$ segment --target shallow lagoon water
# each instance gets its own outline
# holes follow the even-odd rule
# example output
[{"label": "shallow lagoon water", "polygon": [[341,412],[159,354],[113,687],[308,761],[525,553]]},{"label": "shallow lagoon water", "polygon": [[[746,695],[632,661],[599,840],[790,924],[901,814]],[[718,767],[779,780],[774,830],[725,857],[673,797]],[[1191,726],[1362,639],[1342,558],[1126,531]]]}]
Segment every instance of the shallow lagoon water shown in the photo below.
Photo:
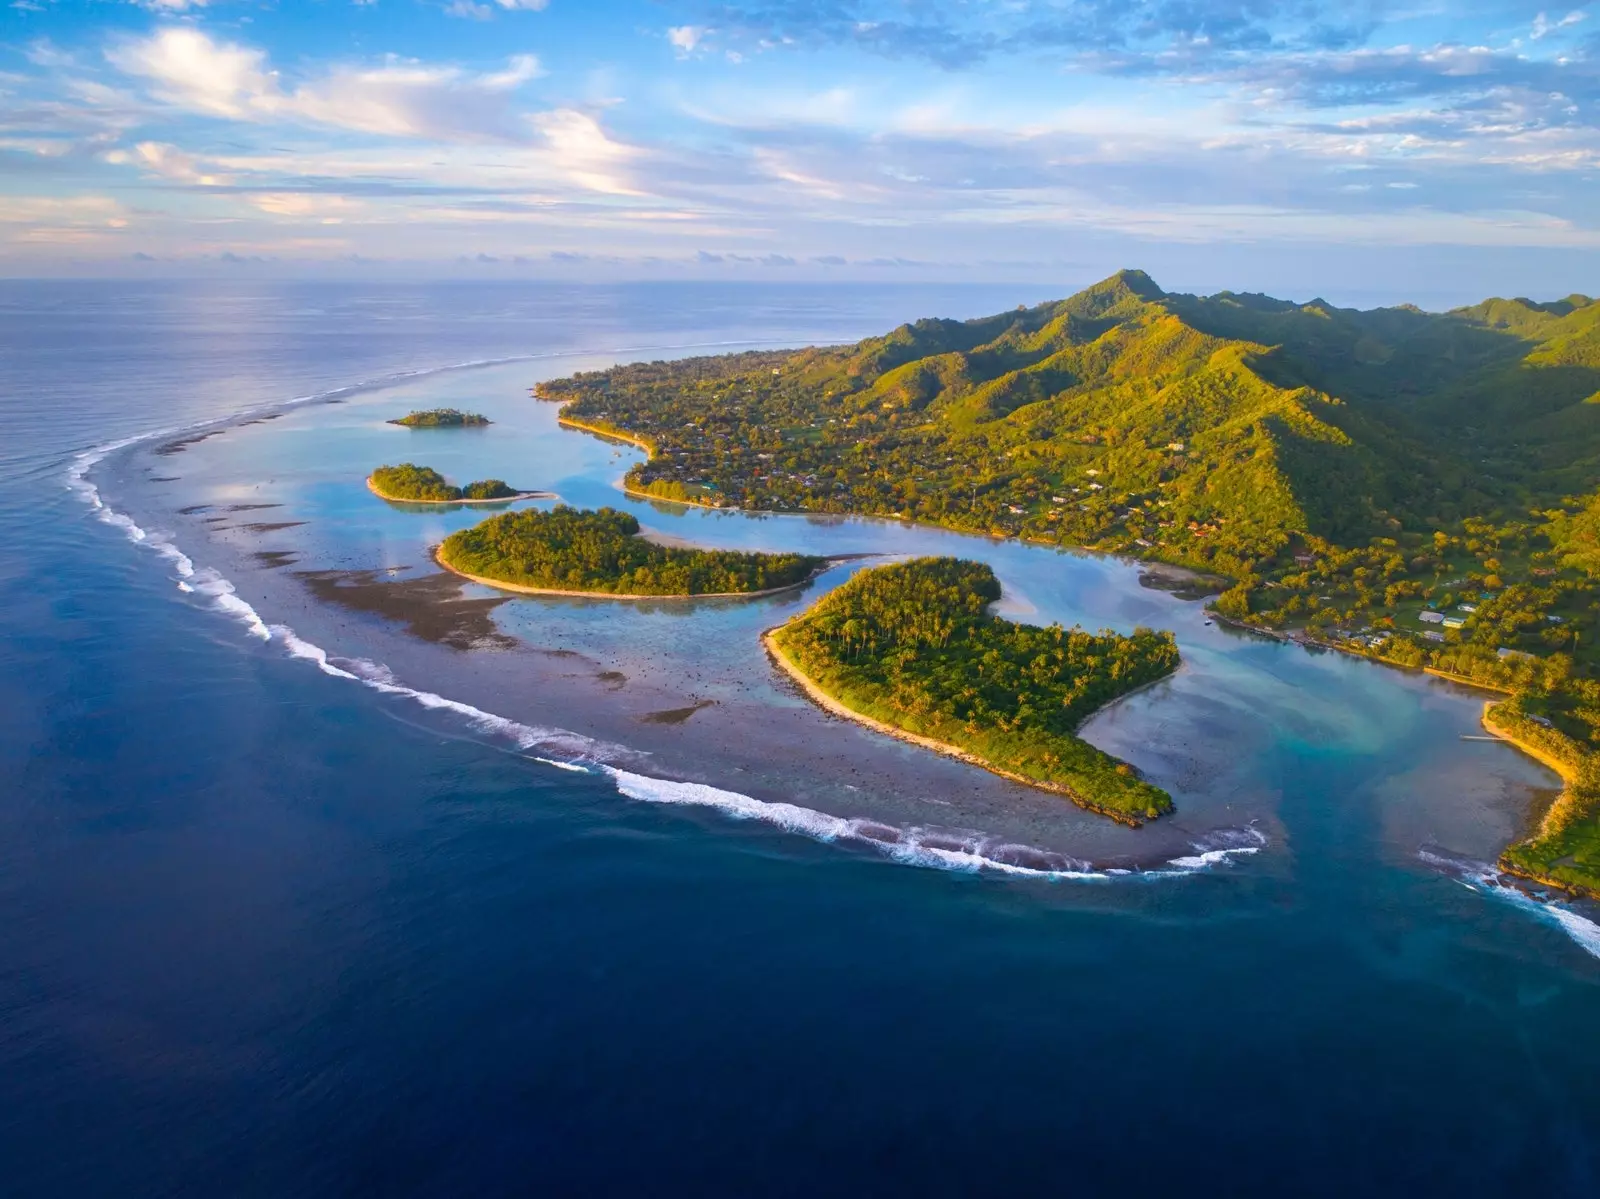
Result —
[{"label": "shallow lagoon water", "polygon": [[[378,665],[406,686],[463,702],[549,736],[520,748],[550,756],[576,756],[644,778],[688,783],[779,806],[785,824],[819,814],[812,835],[832,836],[838,820],[868,822],[876,840],[958,850],[958,858],[1079,873],[1204,864],[1287,848],[1279,801],[1293,782],[1283,751],[1304,749],[1374,766],[1374,786],[1407,758],[1406,829],[1416,842],[1460,858],[1491,859],[1526,816],[1512,794],[1549,783],[1545,770],[1509,748],[1461,741],[1476,729],[1484,694],[1211,625],[1201,604],[1148,585],[1138,563],[879,520],[716,511],[640,500],[620,492],[620,477],[642,452],[558,426],[556,406],[529,398],[533,382],[604,361],[579,359],[455,370],[307,404],[192,436],[143,442],[111,457],[91,473],[112,506],[204,553],[258,613],[335,656]],[[768,665],[759,637],[871,562],[913,554],[957,554],[989,561],[1004,584],[1006,609],[1021,619],[1127,631],[1139,624],[1176,630],[1184,658],[1180,673],[1095,717],[1084,734],[1175,794],[1177,815],[1130,831],[1051,796],[854,727],[817,711]],[[388,504],[363,486],[372,466],[404,460],[427,464],[458,480],[497,476],[580,507],[619,506],[635,513],[649,532],[700,545],[865,556],[836,566],[804,590],[761,599],[639,602],[515,596],[492,608],[497,636],[475,649],[421,641],[381,612],[386,581],[397,595],[437,572],[429,550],[450,532],[484,518],[483,508]],[[487,414],[488,428],[411,430],[386,423],[410,409],[450,405]],[[334,571],[361,571],[361,620],[347,603],[308,602],[307,576],[337,587]],[[506,594],[469,584],[458,595],[492,601]]]},{"label": "shallow lagoon water", "polygon": [[[215,606],[223,577],[271,623],[482,708],[612,739],[642,778],[703,778],[749,796],[904,805],[908,820],[986,780],[822,719],[781,690],[735,705],[744,634],[783,612],[639,610],[623,636],[615,605],[507,601],[488,616],[531,646],[585,654],[452,651],[371,614],[326,603],[257,552],[298,547],[306,566],[403,566],[461,515],[390,512],[368,504],[334,425],[396,447],[362,410],[428,397],[503,407],[510,424],[544,419],[521,391],[544,367],[439,376],[232,432],[149,462],[111,455],[89,476],[151,524],[141,545],[61,485],[79,452],[111,440],[237,413],[404,370],[517,354],[572,353],[561,369],[640,346],[859,336],[931,311],[970,316],[1043,295],[880,289],[570,289],[236,284],[0,285],[0,518],[8,551],[0,557],[0,1156],[10,1190],[26,1194],[488,1194],[679,1188],[746,1194],[957,1193],[1026,1187],[1243,1195],[1412,1193],[1490,1187],[1587,1196],[1596,1184],[1599,961],[1589,925],[1486,884],[1481,866],[1539,803],[1550,776],[1505,747],[1469,741],[1480,698],[1426,679],[1207,628],[1198,608],[1140,587],[1128,566],[904,529],[649,511],[652,526],[723,545],[788,537],[955,546],[993,560],[1020,606],[1092,624],[1171,623],[1184,645],[1186,671],[1098,717],[1090,734],[1173,787],[1180,818],[1133,833],[1052,802],[1022,828],[1073,854],[1112,861],[1146,832],[1172,838],[1172,856],[1205,859],[1193,842],[1255,819],[1265,847],[1156,877],[1045,881],[928,855],[907,866],[869,841],[816,839],[723,809],[630,801],[610,776],[545,766],[462,716],[325,672]],[[505,477],[606,503],[628,457],[588,438],[550,440],[549,477],[530,477],[532,425]],[[817,721],[764,781],[709,736],[735,707]],[[716,667],[692,687],[662,668],[701,619]],[[881,763],[881,793],[828,781],[825,752]],[[723,701],[674,726],[635,720],[714,685]],[[248,504],[281,485],[287,508],[181,515],[192,502]],[[482,442],[426,459],[453,473],[491,464]],[[164,533],[195,563],[194,592],[149,542]],[[608,667],[636,670],[620,693],[584,690]],[[998,790],[962,811],[1002,819],[1015,810]],[[298,428],[303,445],[274,459],[272,440]],[[220,525],[307,523],[265,532]]]}]

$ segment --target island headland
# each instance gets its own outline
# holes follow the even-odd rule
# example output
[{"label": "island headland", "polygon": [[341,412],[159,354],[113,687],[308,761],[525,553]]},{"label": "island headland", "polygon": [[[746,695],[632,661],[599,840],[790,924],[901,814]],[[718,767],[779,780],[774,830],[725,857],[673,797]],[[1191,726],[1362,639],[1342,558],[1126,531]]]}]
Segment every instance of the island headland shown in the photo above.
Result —
[{"label": "island headland", "polygon": [[896,737],[970,762],[1012,779],[1061,794],[1087,809],[1134,826],[1173,810],[1170,794],[1140,779],[1135,769],[1076,737],[1077,726],[1100,706],[1169,675],[1179,664],[1173,636],[1140,628],[1131,636],[1021,625],[989,614],[986,608],[1000,597],[1000,585],[988,565],[952,558],[922,558],[863,570],[804,613],[763,635],[773,661],[825,709]]},{"label": "island headland", "polygon": [[427,504],[492,504],[527,499],[553,498],[553,493],[517,490],[498,478],[476,481],[461,487],[454,486],[434,469],[409,463],[393,466],[387,465],[376,468],[367,479],[367,486],[375,495],[392,502]]},{"label": "island headland", "polygon": [[[1229,580],[1214,610],[1231,623],[1326,644],[1402,668],[1423,669],[1508,692],[1588,756],[1600,751],[1600,488],[1591,468],[1600,448],[1600,302],[1579,294],[1557,300],[1497,299],[1439,314],[1408,306],[1366,311],[1228,292],[1206,297],[1165,292],[1143,272],[1125,270],[1067,299],[968,321],[925,319],[853,345],[631,364],[539,384],[538,397],[561,404],[562,423],[640,444],[651,457],[628,472],[626,489],[651,498],[761,511],[873,515],[1171,563]],[[1565,853],[1543,877],[1554,885],[1600,890],[1600,862]],[[1597,805],[1567,805],[1572,824],[1600,835]],[[1515,846],[1501,865],[1536,874]]]},{"label": "island headland", "polygon": [[405,417],[392,419],[387,423],[413,428],[468,427],[477,427],[486,426],[492,423],[488,418],[480,414],[464,412],[453,408],[440,408],[424,410],[414,410]]},{"label": "island headland", "polygon": [[579,510],[563,505],[548,511],[524,511],[499,515],[447,537],[434,554],[440,565],[475,582],[523,593],[635,599],[758,597],[801,586],[830,565],[830,559],[807,555],[697,549],[659,544],[641,537],[637,519],[616,509]]}]

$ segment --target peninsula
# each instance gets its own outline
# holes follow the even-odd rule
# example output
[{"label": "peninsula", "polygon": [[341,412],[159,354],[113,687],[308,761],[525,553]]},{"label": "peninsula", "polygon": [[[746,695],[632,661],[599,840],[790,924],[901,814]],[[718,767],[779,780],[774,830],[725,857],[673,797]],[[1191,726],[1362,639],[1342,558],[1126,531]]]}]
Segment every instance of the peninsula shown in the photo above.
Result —
[{"label": "peninsula", "polygon": [[805,555],[695,549],[657,544],[642,537],[637,519],[616,509],[579,510],[563,505],[546,512],[533,510],[498,515],[447,537],[435,553],[440,565],[479,583],[532,594],[591,595],[618,599],[744,597],[766,595],[801,585],[827,566],[829,559]]},{"label": "peninsula", "polygon": [[550,493],[516,490],[497,478],[472,482],[463,487],[454,486],[435,470],[408,462],[393,466],[387,465],[376,468],[367,480],[368,488],[382,499],[397,502],[434,504],[474,504],[504,502],[521,499],[550,498]]},{"label": "peninsula", "polygon": [[1019,625],[987,613],[1002,589],[988,565],[954,558],[923,558],[861,571],[806,612],[764,636],[774,661],[825,708],[884,732],[989,769],[997,774],[1062,794],[1084,808],[1134,826],[1173,810],[1171,796],[1140,778],[1134,768],[1079,739],[1074,731],[1093,710],[1169,674],[1178,666],[1178,651],[1172,635],[1139,628],[1131,636]]},{"label": "peninsula", "polygon": [[491,423],[488,418],[479,414],[463,412],[452,407],[426,410],[416,410],[401,418],[391,419],[388,423],[413,428],[454,427],[475,427],[486,426]]},{"label": "peninsula", "polygon": [[[651,454],[627,473],[629,491],[747,510],[875,515],[1173,563],[1232,580],[1214,606],[1224,620],[1318,641],[1404,668],[1423,668],[1511,693],[1586,755],[1600,752],[1600,408],[1600,301],[1576,294],[1557,300],[1497,299],[1439,314],[1407,306],[1366,311],[1229,292],[1206,297],[1167,293],[1143,272],[1127,270],[1065,299],[968,321],[924,319],[854,345],[632,364],[539,384],[539,397],[561,403],[563,421],[635,440]],[[1503,863],[1553,884],[1600,891],[1600,868],[1562,854],[1560,879],[1525,855]],[[1600,840],[1600,805],[1568,807],[1573,819]]]}]

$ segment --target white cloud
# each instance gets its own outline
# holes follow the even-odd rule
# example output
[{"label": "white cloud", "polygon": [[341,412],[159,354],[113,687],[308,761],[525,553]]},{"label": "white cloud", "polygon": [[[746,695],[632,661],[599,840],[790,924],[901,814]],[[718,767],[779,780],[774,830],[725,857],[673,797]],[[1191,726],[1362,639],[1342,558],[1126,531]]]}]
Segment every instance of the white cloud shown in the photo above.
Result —
[{"label": "white cloud", "polygon": [[574,181],[591,190],[619,195],[641,195],[624,177],[623,169],[637,154],[634,148],[612,140],[592,116],[575,110],[564,109],[536,115],[532,121],[543,135],[555,165]]},{"label": "white cloud", "polygon": [[350,218],[360,216],[368,206],[361,201],[347,196],[298,193],[261,193],[248,196],[248,203],[268,215],[284,217],[296,221],[315,221],[325,225],[339,224]]},{"label": "white cloud", "polygon": [[1532,27],[1531,36],[1533,40],[1539,40],[1551,33],[1577,24],[1585,19],[1585,13],[1581,11],[1573,11],[1555,21],[1550,21],[1544,11],[1537,14]]},{"label": "white cloud", "polygon": [[75,59],[71,54],[61,50],[47,39],[41,38],[29,44],[25,52],[28,61],[36,65],[52,69],[68,68],[75,65]]},{"label": "white cloud", "polygon": [[670,44],[679,51],[680,56],[688,56],[697,50],[711,31],[704,27],[689,25],[670,27],[667,32],[667,38]]},{"label": "white cloud", "polygon": [[158,12],[180,13],[192,9],[205,8],[211,0],[133,0],[141,7]]},{"label": "white cloud", "polygon": [[[493,0],[494,8],[486,3],[480,3],[475,0],[452,0],[444,11],[449,15],[484,21],[492,19],[496,8],[503,11],[543,11],[548,5],[549,0]],[[358,0],[358,2],[375,2],[375,0]]]},{"label": "white cloud", "polygon": [[195,157],[169,144],[151,141],[137,143],[131,154],[124,151],[114,151],[104,156],[111,163],[135,163],[149,173],[172,181],[207,186],[214,186],[228,183],[230,178],[205,171]]},{"label": "white cloud", "polygon": [[178,106],[210,115],[228,117],[263,115],[283,102],[275,72],[268,71],[263,51],[231,44],[218,44],[196,28],[168,27],[145,39],[125,42],[106,51],[109,62],[124,73],[152,80],[159,98]]},{"label": "white cloud", "polygon": [[216,41],[195,28],[168,27],[145,39],[123,42],[107,52],[108,61],[123,72],[149,81],[157,98],[185,110],[211,116],[260,122],[285,121],[316,124],[393,137],[423,137],[450,140],[519,140],[517,116],[507,107],[507,96],[540,73],[539,61],[532,55],[515,55],[503,71],[476,75],[455,67],[392,59],[377,67],[336,66],[290,91],[260,49]]},{"label": "white cloud", "polygon": [[0,196],[0,223],[65,227],[91,227],[119,229],[128,225],[126,209],[116,200],[105,196],[83,195],[68,197],[36,196]]}]

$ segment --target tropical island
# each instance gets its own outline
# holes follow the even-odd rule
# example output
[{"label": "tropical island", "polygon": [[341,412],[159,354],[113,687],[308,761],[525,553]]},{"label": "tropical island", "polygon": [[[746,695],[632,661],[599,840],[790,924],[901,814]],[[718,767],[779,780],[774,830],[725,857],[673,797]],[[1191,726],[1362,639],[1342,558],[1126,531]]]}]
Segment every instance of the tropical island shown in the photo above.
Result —
[{"label": "tropical island", "polygon": [[[643,444],[650,458],[628,471],[627,488],[664,499],[757,510],[875,515],[1173,563],[1231,580],[1215,609],[1224,620],[1505,691],[1586,755],[1600,754],[1600,302],[1580,294],[1549,302],[1501,298],[1440,314],[1405,306],[1366,311],[1228,292],[1206,297],[1167,293],[1141,271],[1123,271],[1067,299],[969,321],[921,320],[854,345],[634,364],[540,384],[539,397],[561,403],[563,421]],[[1600,867],[1569,854],[1537,859],[1540,834],[1503,863],[1543,882],[1600,895]],[[1580,803],[1572,819],[1600,840],[1600,810]]]},{"label": "tropical island", "polygon": [[476,427],[489,425],[491,421],[487,417],[474,413],[468,413],[452,408],[440,408],[427,410],[416,410],[401,418],[391,419],[388,423],[413,428],[452,427]]},{"label": "tropical island", "polygon": [[765,595],[802,585],[829,564],[828,559],[806,555],[695,549],[658,544],[640,536],[640,525],[632,515],[612,509],[580,510],[563,505],[548,511],[532,510],[499,515],[448,536],[435,553],[440,565],[477,582],[520,592],[639,599]]},{"label": "tropical island", "polygon": [[431,468],[410,463],[380,466],[373,471],[367,481],[369,489],[383,499],[398,502],[435,504],[463,504],[503,502],[519,499],[544,498],[548,493],[519,491],[498,478],[472,482],[463,487],[452,485],[440,474]]},{"label": "tropical island", "polygon": [[1074,732],[1086,717],[1109,702],[1170,674],[1179,662],[1173,635],[1140,628],[1130,636],[1018,624],[988,614],[987,607],[1001,596],[1000,584],[987,564],[953,558],[923,558],[861,571],[804,613],[767,634],[764,640],[776,663],[828,710],[1023,782],[1065,795],[1084,808],[1134,826],[1172,810],[1171,796],[1140,778],[1134,768],[1079,739]]}]

